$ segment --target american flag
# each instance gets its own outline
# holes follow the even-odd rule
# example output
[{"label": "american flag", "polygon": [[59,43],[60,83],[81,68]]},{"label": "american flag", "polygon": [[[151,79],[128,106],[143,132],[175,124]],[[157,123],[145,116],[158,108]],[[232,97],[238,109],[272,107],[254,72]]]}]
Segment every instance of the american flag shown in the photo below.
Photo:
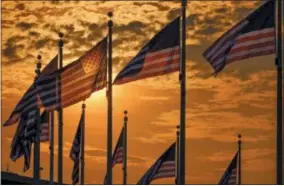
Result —
[{"label": "american flag", "polygon": [[151,181],[155,179],[164,178],[175,177],[176,170],[175,155],[176,149],[175,151],[176,145],[176,143],[173,143],[167,150],[152,166],[145,174],[140,180],[137,184],[147,185],[151,183]]},{"label": "american flag", "polygon": [[[4,123],[4,126],[8,126],[13,124],[17,122],[20,118],[22,114],[24,114],[28,113],[32,115],[32,114],[38,105],[39,104],[38,99],[39,99],[35,85],[35,83],[33,83],[25,93],[21,99],[16,106],[8,120]],[[43,70],[41,74],[44,75],[54,72],[57,68],[58,59],[57,56],[57,54]]]},{"label": "american flag", "polygon": [[[124,153],[124,148],[123,143],[124,145],[123,141],[125,133],[124,135],[124,130],[125,132],[124,127],[123,127],[121,132],[117,143],[112,157],[113,157],[112,159],[113,163],[112,161],[112,167],[113,167],[117,164],[121,164],[123,163]],[[107,179],[107,175],[106,175],[104,180],[104,184],[108,184],[106,183]]]},{"label": "american flag", "polygon": [[[96,45],[77,60],[61,69],[60,69],[53,73],[47,75],[43,75],[38,78],[36,82],[37,84],[37,89],[43,105],[47,111],[51,111],[56,109],[60,107],[67,107],[80,101],[84,100],[90,96],[92,92],[97,91],[105,87],[106,83],[106,65],[107,67],[106,59],[107,39],[105,38]],[[61,92],[60,90],[61,97],[59,98],[56,96],[58,91],[56,87],[59,77],[61,78]]]},{"label": "american flag", "polygon": [[121,84],[141,79],[162,75],[180,70],[180,18],[178,17],[164,28],[149,41],[140,51],[125,67],[117,76],[113,84]]},{"label": "american flag", "polygon": [[77,184],[79,181],[79,169],[80,159],[81,141],[81,132],[82,122],[84,122],[83,118],[83,114],[82,112],[80,120],[76,133],[75,137],[73,141],[72,147],[70,153],[70,158],[73,160],[74,164],[72,174],[72,184]]},{"label": "american flag", "polygon": [[12,161],[16,161],[16,160],[24,155],[24,171],[28,170],[30,167],[31,148],[32,144],[32,139],[28,139],[25,137],[25,133],[27,125],[27,116],[22,115],[20,122],[18,126],[12,142],[11,146],[10,159],[11,157]]},{"label": "american flag", "polygon": [[270,0],[265,3],[255,11],[228,31],[223,35],[210,47],[205,51],[203,55],[208,61],[214,69],[214,74],[216,75],[228,64],[238,61],[254,57],[272,54],[275,53],[275,0]]},{"label": "american flag", "polygon": [[238,160],[239,152],[237,152],[234,157],[224,174],[220,181],[219,180],[219,185],[236,185],[237,183],[237,174]]},{"label": "american flag", "polygon": [[45,111],[43,111],[43,113],[41,115],[41,122],[40,129],[41,127],[40,140],[41,142],[45,142],[49,141],[49,112]]}]

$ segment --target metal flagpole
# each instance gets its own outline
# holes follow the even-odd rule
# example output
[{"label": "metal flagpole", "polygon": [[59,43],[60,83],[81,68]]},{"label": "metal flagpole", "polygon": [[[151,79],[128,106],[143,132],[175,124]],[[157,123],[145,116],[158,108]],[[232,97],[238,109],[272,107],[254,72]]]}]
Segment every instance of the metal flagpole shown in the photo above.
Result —
[{"label": "metal flagpole", "polygon": [[123,142],[124,155],[123,158],[124,156],[123,165],[123,184],[126,185],[127,185],[127,127],[128,117],[127,115],[128,113],[126,109],[124,112],[124,127]]},{"label": "metal flagpole", "polygon": [[109,17],[108,26],[108,71],[108,86],[107,90],[108,106],[108,117],[107,119],[108,123],[107,130],[107,184],[111,185],[112,183],[112,29],[113,23],[111,19],[112,15],[113,15],[112,12],[107,13]]},{"label": "metal flagpole", "polygon": [[[63,184],[63,111],[61,103],[61,76],[59,76],[58,81],[58,97],[60,105],[58,109],[58,184]],[[58,57],[59,63],[59,68],[60,70],[63,66],[63,44],[64,46],[63,39],[63,33],[59,33],[59,37],[60,37],[58,44],[59,48],[59,53]]]},{"label": "metal flagpole", "polygon": [[[33,171],[34,175],[34,179],[38,182],[40,178],[40,127],[41,123],[40,112],[39,108],[37,109],[36,110],[36,132],[34,146],[34,167]],[[37,65],[37,69],[35,70],[36,76],[37,78],[40,74],[41,70],[41,55],[38,55],[37,57],[38,61]]]},{"label": "metal flagpole", "polygon": [[182,35],[181,41],[182,39],[182,45],[181,68],[180,73],[181,93],[180,114],[180,172],[179,170],[180,176],[180,180],[179,184],[184,185],[185,183],[185,146],[186,136],[185,132],[186,126],[186,120],[185,122],[186,116],[185,117],[186,109],[186,10],[187,0],[181,0],[182,2]]},{"label": "metal flagpole", "polygon": [[241,185],[241,147],[242,141],[241,140],[241,136],[242,135],[238,134],[238,154],[239,152],[238,161],[238,184]]},{"label": "metal flagpole", "polygon": [[282,40],[282,23],[283,25],[282,18],[282,0],[278,0],[278,14],[277,29],[278,27],[277,36],[277,47],[278,45],[277,52],[277,102],[277,162],[277,182],[278,186],[283,184],[282,175],[282,157],[283,159],[282,150],[282,122],[282,103],[283,105],[282,98],[282,88],[283,90],[282,83],[282,68],[283,56],[282,49],[283,51]]},{"label": "metal flagpole", "polygon": [[180,151],[179,147],[180,143],[180,127],[181,126],[177,125],[177,129],[176,136],[177,137],[176,142],[176,185],[179,185],[180,183],[180,172],[179,174],[180,168],[179,155],[180,155],[179,151]]},{"label": "metal flagpole", "polygon": [[83,120],[81,124],[81,185],[84,185],[84,170],[85,164],[84,153],[85,155],[84,151],[85,147],[84,149],[85,145],[85,110],[86,106],[85,103],[82,104]]},{"label": "metal flagpole", "polygon": [[54,152],[54,113],[52,110],[50,113],[50,121],[49,119],[50,123],[50,148],[49,146],[50,150],[50,184],[53,184],[54,180]]}]

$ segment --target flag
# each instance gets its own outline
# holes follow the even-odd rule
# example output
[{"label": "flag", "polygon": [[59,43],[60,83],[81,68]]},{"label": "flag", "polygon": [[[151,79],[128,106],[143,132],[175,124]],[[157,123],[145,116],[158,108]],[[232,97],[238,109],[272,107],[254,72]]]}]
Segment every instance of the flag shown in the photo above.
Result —
[{"label": "flag", "polygon": [[220,181],[219,180],[219,185],[236,185],[237,183],[237,167],[239,152],[237,152],[234,157],[224,174]]},{"label": "flag", "polygon": [[[43,105],[47,111],[51,111],[60,107],[67,107],[80,101],[84,100],[90,96],[92,92],[97,91],[105,87],[106,83],[106,68],[107,66],[106,59],[107,39],[105,38],[96,45],[86,53],[74,62],[55,72],[47,75],[43,75],[38,78],[36,82],[37,86],[36,87]],[[58,92],[56,86],[57,82],[56,80],[60,77],[61,79],[61,92],[59,89],[61,96],[60,98],[56,96]]]},{"label": "flag", "polygon": [[121,164],[123,163],[124,151],[123,141],[124,137],[124,127],[123,127],[121,132],[117,143],[112,157],[113,157],[113,161],[112,166],[114,166],[116,164]]},{"label": "flag", "polygon": [[[113,163],[112,161],[112,167],[113,167],[117,164],[121,164],[123,163],[124,151],[123,141],[124,137],[124,127],[123,127],[121,132],[117,143],[113,154],[112,157],[113,157],[112,159]],[[106,182],[107,175],[106,175],[104,180],[104,184],[108,184]]]},{"label": "flag", "polygon": [[224,34],[210,47],[204,52],[204,56],[214,69],[214,74],[216,75],[228,64],[238,61],[254,57],[272,54],[275,53],[275,0],[269,0],[260,7],[246,18],[240,22]]},{"label": "flag", "polygon": [[128,64],[120,72],[115,79],[114,84],[121,84],[142,79],[166,74],[172,72],[179,71],[180,67],[180,18],[178,17],[168,25],[152,38]]},{"label": "flag", "polygon": [[41,126],[40,140],[41,142],[45,142],[49,141],[49,112],[45,111],[41,114],[41,124],[40,128]]},{"label": "flag", "polygon": [[176,143],[173,143],[167,150],[152,166],[145,174],[140,180],[137,184],[144,185],[150,184],[152,180],[156,179],[163,178],[175,177],[176,170],[175,161],[175,153]]},{"label": "flag", "polygon": [[70,153],[70,158],[73,160],[74,164],[72,174],[72,184],[77,184],[79,181],[79,167],[80,161],[79,163],[80,158],[81,142],[81,128],[83,120],[83,112],[80,119],[80,120],[75,137],[73,141],[72,147]]},{"label": "flag", "polygon": [[[35,87],[35,83],[33,83],[25,93],[21,99],[16,106],[8,120],[4,123],[4,126],[8,126],[13,124],[17,122],[20,118],[22,113],[28,113],[34,110],[35,110],[36,107],[38,107],[38,100],[37,91]],[[57,68],[58,59],[57,56],[57,54],[43,70],[42,73],[44,75],[54,72]]]},{"label": "flag", "polygon": [[15,134],[13,138],[13,140],[11,146],[10,159],[11,157],[12,161],[16,161],[19,158],[24,155],[24,171],[28,170],[30,167],[31,148],[32,144],[32,139],[29,139],[25,137],[25,135],[27,124],[27,117],[29,116],[25,116],[23,115],[20,120],[20,123],[19,123]]}]

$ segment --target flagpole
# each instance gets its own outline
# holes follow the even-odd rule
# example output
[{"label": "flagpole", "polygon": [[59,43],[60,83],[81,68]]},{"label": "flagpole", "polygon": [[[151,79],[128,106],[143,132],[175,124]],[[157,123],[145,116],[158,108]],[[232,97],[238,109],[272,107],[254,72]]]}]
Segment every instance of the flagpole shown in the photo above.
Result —
[{"label": "flagpole", "polygon": [[108,24],[108,49],[108,87],[107,91],[108,103],[108,117],[107,136],[107,184],[111,185],[112,183],[112,29],[113,23],[111,19],[112,15],[113,15],[112,12],[109,12],[108,15],[109,19]]},{"label": "flagpole", "polygon": [[127,185],[127,127],[128,117],[127,115],[128,113],[126,109],[124,112],[124,125],[123,144],[124,154],[123,158],[124,156],[123,167],[123,184],[126,185]]},{"label": "flagpole", "polygon": [[179,150],[180,140],[180,130],[179,132],[180,127],[181,126],[177,125],[177,129],[176,136],[177,137],[176,142],[176,185],[179,185],[180,183],[180,179],[179,181],[180,177],[179,170],[180,168],[179,157],[180,153],[179,152],[180,148]]},{"label": "flagpole", "polygon": [[179,170],[180,176],[180,180],[179,184],[184,185],[185,183],[185,146],[186,136],[185,132],[186,126],[186,120],[185,122],[186,116],[185,117],[186,109],[186,10],[187,0],[181,0],[182,2],[182,39],[181,37],[182,43],[181,70],[180,74],[181,78],[181,96],[180,115],[180,172]]},{"label": "flagpole", "polygon": [[282,175],[282,157],[283,159],[282,150],[282,123],[282,103],[282,88],[283,90],[282,83],[282,66],[283,56],[282,49],[283,51],[282,42],[282,0],[278,0],[278,16],[277,29],[278,27],[277,36],[278,45],[277,52],[277,102],[277,162],[277,182],[278,186],[283,184]]},{"label": "flagpole", "polygon": [[[41,125],[40,111],[41,110],[37,109],[36,114],[36,132],[34,146],[34,166],[33,170],[34,176],[35,181],[38,182],[40,178],[40,123]],[[36,77],[39,77],[41,70],[41,55],[38,55],[37,58],[38,59],[37,68],[35,71],[36,75]],[[38,100],[37,101],[38,103]],[[38,108],[38,105],[37,106]]]},{"label": "flagpole", "polygon": [[241,185],[241,145],[242,143],[241,138],[241,134],[238,134],[238,154],[239,152],[238,161],[238,184]]},{"label": "flagpole", "polygon": [[54,153],[54,113],[52,110],[50,113],[50,121],[49,119],[50,123],[50,184],[53,184],[54,180]]},{"label": "flagpole", "polygon": [[84,154],[85,144],[85,110],[86,106],[85,103],[82,104],[83,120],[81,124],[81,139],[82,137],[81,142],[81,185],[84,185],[84,175],[85,161],[84,156],[85,152]]},{"label": "flagpole", "polygon": [[[61,76],[59,76],[58,81],[58,93],[59,101],[60,105],[58,109],[58,184],[63,184],[63,111],[61,101]],[[58,43],[59,49],[59,53],[58,57],[59,63],[59,68],[60,70],[63,66],[63,44],[64,46],[63,39],[63,33],[59,33],[59,38],[60,38]]]}]

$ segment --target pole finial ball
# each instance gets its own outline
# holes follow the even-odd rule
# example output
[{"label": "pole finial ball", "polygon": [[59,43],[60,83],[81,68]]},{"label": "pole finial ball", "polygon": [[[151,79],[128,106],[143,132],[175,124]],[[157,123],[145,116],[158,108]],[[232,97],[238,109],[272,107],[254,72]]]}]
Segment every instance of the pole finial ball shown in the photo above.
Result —
[{"label": "pole finial ball", "polygon": [[43,57],[40,55],[38,55],[37,58],[39,60]]},{"label": "pole finial ball", "polygon": [[59,36],[61,39],[64,35],[62,32],[59,32]]},{"label": "pole finial ball", "polygon": [[112,12],[108,12],[108,17],[110,17],[110,19],[113,15],[113,13]]},{"label": "pole finial ball", "polygon": [[241,138],[242,137],[241,134],[238,134],[238,138]]},{"label": "pole finial ball", "polygon": [[125,110],[124,113],[125,115],[128,114],[127,110]]}]

